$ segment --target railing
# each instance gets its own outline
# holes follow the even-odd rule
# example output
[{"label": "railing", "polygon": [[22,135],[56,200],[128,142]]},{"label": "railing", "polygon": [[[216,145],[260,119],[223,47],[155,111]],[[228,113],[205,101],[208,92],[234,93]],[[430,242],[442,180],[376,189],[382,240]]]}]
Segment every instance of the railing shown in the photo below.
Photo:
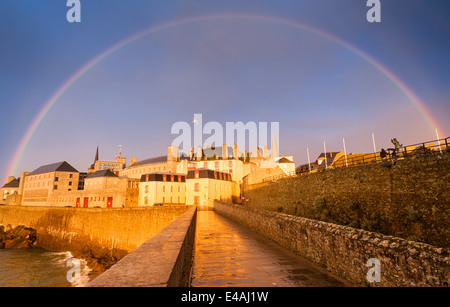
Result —
[{"label": "railing", "polygon": [[265,177],[263,180],[263,182],[272,182],[277,181],[281,179],[285,179],[293,177],[297,175],[296,171],[292,171],[292,172],[283,173],[283,174],[274,175],[269,177]]},{"label": "railing", "polygon": [[314,164],[308,165],[308,164],[298,167],[296,173],[298,175],[303,175],[315,172],[319,172],[335,168],[348,167],[385,162],[390,162],[416,156],[429,155],[438,155],[445,151],[449,151],[450,137],[447,138],[404,146],[397,148],[389,148],[381,152],[366,154],[352,154],[342,155],[338,160],[329,162],[327,166],[324,161],[321,165]]}]

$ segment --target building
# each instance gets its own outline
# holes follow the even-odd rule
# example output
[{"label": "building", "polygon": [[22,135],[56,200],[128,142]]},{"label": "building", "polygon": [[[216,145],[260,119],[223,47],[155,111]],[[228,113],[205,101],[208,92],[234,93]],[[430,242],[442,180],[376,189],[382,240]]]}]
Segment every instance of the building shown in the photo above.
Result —
[{"label": "building", "polygon": [[[190,153],[180,153],[179,147],[167,146],[167,154],[160,156],[142,160],[132,157],[128,166],[126,158],[121,155],[121,145],[114,161],[99,160],[99,147],[97,146],[94,161],[85,173],[80,173],[65,161],[41,166],[30,173],[22,172],[19,180],[12,177],[2,188],[0,204],[35,206],[59,206],[85,208],[114,208],[161,205],[197,205],[207,208],[212,208],[215,200],[219,200],[242,203],[242,186],[270,180],[274,177],[290,175],[296,169],[292,156],[279,156],[276,150],[270,156],[267,146],[256,147],[252,153],[238,151],[236,143],[233,147],[223,144],[223,146],[203,148],[199,146],[195,152],[193,147]],[[275,141],[272,146],[276,146]]]},{"label": "building", "polygon": [[342,161],[341,162],[345,160],[345,154],[342,152],[330,152],[326,153],[321,153],[317,159],[313,162],[309,164],[304,164],[299,166],[296,170],[297,173],[302,173],[317,172],[324,171],[328,168],[330,167],[334,167],[336,162],[338,161]]},{"label": "building", "polygon": [[139,187],[139,201],[138,203],[139,207],[161,205],[186,205],[186,174],[166,173],[157,172],[155,173],[145,174],[141,176]]},{"label": "building", "polygon": [[7,197],[10,196],[14,195],[18,195],[19,191],[20,182],[20,178],[16,178],[12,176],[8,177],[8,181],[5,185],[4,184],[0,190],[1,199],[0,200],[0,204],[7,204]]},{"label": "building", "polygon": [[78,191],[71,196],[73,203],[69,205],[71,206],[86,208],[92,207],[99,208],[111,208],[136,207],[139,193],[138,180],[120,177],[107,168],[106,170],[100,170],[87,176],[84,183],[84,190]]},{"label": "building", "polygon": [[214,200],[232,202],[232,176],[228,173],[206,169],[188,170],[186,182],[186,205],[195,205],[200,206],[201,209],[212,210],[214,207]]},{"label": "building", "polygon": [[79,172],[68,163],[64,161],[61,162],[45,165],[38,168],[31,172],[23,178],[23,191],[21,204],[25,206],[46,206],[54,204],[59,199],[66,196],[68,192],[76,191],[78,190]]},{"label": "building", "polygon": [[138,161],[136,157],[132,157],[130,160],[130,165],[124,169],[119,172],[119,176],[125,176],[131,178],[140,179],[142,175],[156,172],[171,173],[176,173],[177,171],[178,160],[177,156],[178,148],[172,146],[168,146],[167,151],[167,155],[160,156],[139,161]]},{"label": "building", "polygon": [[96,155],[95,156],[94,162],[87,171],[87,174],[91,174],[97,172],[95,171],[103,170],[107,170],[107,169],[117,174],[125,168],[126,168],[126,158],[121,156],[121,146],[119,152],[116,156],[114,161],[107,161],[99,160],[99,149],[97,145]]},{"label": "building", "polygon": [[286,175],[295,175],[296,171],[295,163],[288,157],[281,157],[276,161],[277,165],[281,168]]},{"label": "building", "polygon": [[232,197],[235,202],[239,201],[241,197],[241,186],[243,178],[251,171],[253,163],[248,162],[244,162],[244,159],[232,159],[210,158],[209,160],[205,158],[205,160],[182,160],[179,164],[177,169],[179,173],[183,173],[187,174],[189,171],[193,171],[199,169],[207,169],[218,172],[226,173],[230,175],[232,182]]}]

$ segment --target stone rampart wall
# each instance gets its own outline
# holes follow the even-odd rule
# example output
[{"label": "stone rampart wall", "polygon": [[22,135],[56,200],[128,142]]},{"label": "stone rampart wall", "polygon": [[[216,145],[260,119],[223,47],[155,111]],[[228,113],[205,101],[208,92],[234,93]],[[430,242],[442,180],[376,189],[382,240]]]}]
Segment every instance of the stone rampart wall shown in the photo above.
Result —
[{"label": "stone rampart wall", "polygon": [[[439,248],[426,244],[353,228],[270,211],[253,209],[240,205],[229,204],[215,201],[215,211],[248,227],[252,230],[276,242],[282,246],[308,259],[356,285],[367,286],[403,287],[416,286],[448,286],[450,281],[450,266],[449,249]],[[380,282],[369,282],[366,275],[373,266],[367,267],[369,259],[378,259],[380,266]]]}]

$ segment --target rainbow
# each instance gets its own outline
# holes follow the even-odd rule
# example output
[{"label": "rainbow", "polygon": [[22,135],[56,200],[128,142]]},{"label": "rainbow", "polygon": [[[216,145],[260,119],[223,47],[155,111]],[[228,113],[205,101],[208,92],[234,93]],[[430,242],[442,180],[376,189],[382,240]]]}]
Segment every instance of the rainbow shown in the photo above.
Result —
[{"label": "rainbow", "polygon": [[344,47],[360,57],[370,64],[395,84],[398,89],[403,92],[408,99],[417,109],[422,114],[432,130],[438,129],[439,135],[444,136],[439,126],[418,96],[401,80],[393,73],[380,63],[362,51],[339,38],[319,29],[294,21],[286,20],[269,16],[246,14],[220,14],[216,15],[210,15],[193,17],[161,24],[150,28],[135,34],[119,42],[94,58],[77,71],[65,82],[61,86],[49,99],[41,110],[36,116],[26,131],[19,144],[10,162],[8,171],[5,177],[5,182],[7,176],[14,173],[23,155],[28,144],[37,128],[51,108],[66,91],[79,79],[93,67],[114,52],[127,45],[146,36],[189,23],[206,20],[223,19],[246,19],[260,21],[273,22],[290,26],[313,33],[336,43]]}]

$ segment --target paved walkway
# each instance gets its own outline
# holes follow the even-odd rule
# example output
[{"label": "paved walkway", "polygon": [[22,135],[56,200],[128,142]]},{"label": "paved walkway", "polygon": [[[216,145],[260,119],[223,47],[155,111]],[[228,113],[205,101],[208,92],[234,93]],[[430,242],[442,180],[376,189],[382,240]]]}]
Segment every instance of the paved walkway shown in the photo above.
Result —
[{"label": "paved walkway", "polygon": [[196,244],[194,254],[192,287],[199,287],[205,286],[210,287],[306,287],[310,286],[319,287],[324,286],[329,287],[350,286],[347,283],[330,275],[327,271],[314,265],[303,258],[285,249],[239,224],[211,211],[198,211]]}]

